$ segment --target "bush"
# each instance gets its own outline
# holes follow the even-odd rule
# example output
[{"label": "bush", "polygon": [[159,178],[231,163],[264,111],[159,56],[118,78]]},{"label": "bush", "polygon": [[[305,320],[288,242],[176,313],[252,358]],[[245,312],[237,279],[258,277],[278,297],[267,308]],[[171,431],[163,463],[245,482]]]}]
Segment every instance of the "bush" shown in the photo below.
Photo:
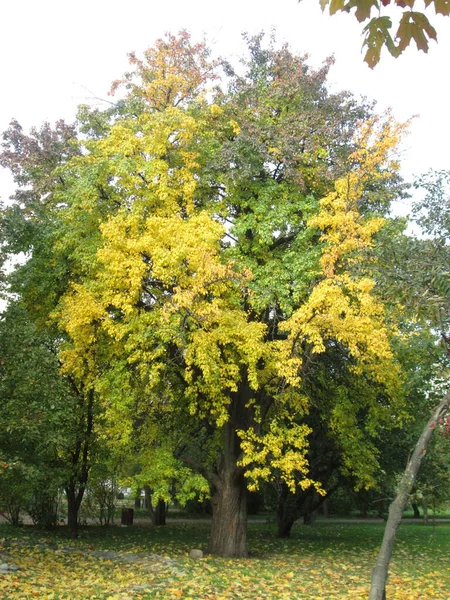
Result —
[{"label": "bush", "polygon": [[30,493],[30,485],[27,478],[25,469],[22,463],[17,461],[8,463],[4,462],[0,462],[0,514],[9,522],[14,526],[18,526],[22,524],[21,511],[25,509]]},{"label": "bush", "polygon": [[28,503],[27,510],[35,525],[44,529],[51,529],[57,526],[60,519],[59,511],[60,507],[60,493],[56,490],[52,490],[51,487],[45,489],[43,485],[34,489],[31,498]]}]

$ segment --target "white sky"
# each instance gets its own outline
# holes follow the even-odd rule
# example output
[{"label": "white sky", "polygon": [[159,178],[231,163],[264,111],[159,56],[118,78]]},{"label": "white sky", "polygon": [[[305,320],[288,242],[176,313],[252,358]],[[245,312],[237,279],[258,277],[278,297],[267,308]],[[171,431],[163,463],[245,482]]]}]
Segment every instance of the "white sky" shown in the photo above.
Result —
[{"label": "white sky", "polygon": [[[325,57],[334,54],[337,62],[329,75],[333,90],[347,89],[379,102],[380,109],[390,106],[400,121],[419,113],[420,118],[414,120],[403,152],[404,176],[419,174],[431,168],[450,168],[447,146],[450,135],[450,120],[448,116],[448,67],[450,55],[450,19],[429,15],[438,30],[439,44],[432,42],[429,55],[410,49],[396,61],[385,52],[380,63],[373,72],[363,63],[361,25],[350,15],[325,16],[320,12],[318,0],[273,0],[157,0],[130,0],[118,2],[111,0],[3,0],[0,4],[0,61],[2,88],[0,99],[0,131],[4,130],[12,118],[16,118],[25,128],[61,118],[72,121],[78,104],[87,102],[92,95],[106,98],[110,83],[127,70],[127,52],[134,50],[139,54],[167,31],[175,33],[185,27],[198,39],[205,33],[215,53],[236,59],[242,51],[241,32],[255,33],[275,27],[279,41],[288,41],[295,50],[309,53],[313,65],[319,65]],[[0,197],[5,201],[11,191],[9,178],[0,172]]]}]

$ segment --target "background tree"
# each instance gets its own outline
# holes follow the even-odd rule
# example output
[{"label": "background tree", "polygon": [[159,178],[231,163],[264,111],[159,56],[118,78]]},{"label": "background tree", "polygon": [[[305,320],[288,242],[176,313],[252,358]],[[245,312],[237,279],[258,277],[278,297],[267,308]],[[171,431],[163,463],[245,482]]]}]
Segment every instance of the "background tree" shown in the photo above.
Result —
[{"label": "background tree", "polygon": [[[55,190],[66,183],[57,169],[79,152],[74,127],[59,121],[53,130],[48,123],[26,135],[18,123],[13,121],[3,136],[0,164],[10,169],[18,186],[10,205],[1,211],[1,243],[5,259],[21,253],[27,258],[7,276],[6,289],[11,304],[5,314],[5,333],[10,327],[12,335],[16,327],[22,327],[21,333],[14,334],[15,346],[9,346],[11,368],[15,369],[16,385],[11,374],[9,391],[5,391],[4,401],[13,402],[20,388],[19,381],[25,384],[33,372],[37,373],[34,383],[35,389],[26,389],[37,404],[42,399],[44,406],[49,393],[55,392],[54,405],[59,407],[55,414],[61,416],[60,407],[65,405],[64,420],[60,422],[53,421],[47,434],[60,437],[60,444],[47,444],[58,457],[57,463],[64,473],[56,488],[61,484],[65,489],[68,505],[68,522],[72,537],[77,535],[78,512],[84,493],[91,461],[94,435],[94,392],[72,374],[61,376],[58,372],[61,366],[58,356],[61,347],[62,335],[50,320],[50,314],[72,275],[72,264],[67,258],[67,253],[53,251],[57,238],[57,217],[61,208],[55,199]],[[31,361],[29,372],[22,372],[20,365],[26,352],[22,340],[27,340],[33,350],[27,358]],[[56,471],[50,471],[49,480],[58,481]],[[42,376],[39,375],[39,361],[42,361]],[[14,302],[14,297],[21,299],[19,303]],[[48,383],[45,393],[40,393]],[[50,489],[48,482],[43,489]]]},{"label": "background tree", "polygon": [[18,523],[21,510],[27,510],[38,524],[48,527],[56,525],[59,517],[58,497],[64,488],[68,503],[68,523],[72,537],[77,534],[78,511],[84,492],[92,457],[94,433],[93,418],[93,408],[89,401],[73,384],[70,379],[59,374],[58,344],[47,331],[40,331],[30,320],[24,307],[18,302],[12,302],[0,319],[0,384],[1,428],[0,447],[2,466],[0,485],[2,498],[9,508],[13,522]]},{"label": "background tree", "polygon": [[405,506],[409,498],[421,464],[434,430],[438,427],[439,422],[443,421],[448,413],[450,404],[450,395],[448,389],[448,359],[450,352],[449,336],[450,316],[450,289],[448,272],[449,256],[450,222],[448,217],[450,205],[448,189],[449,173],[442,172],[434,174],[430,173],[419,180],[417,184],[425,189],[426,193],[424,199],[416,203],[413,211],[417,223],[426,237],[422,239],[413,238],[403,239],[394,256],[386,253],[385,271],[386,276],[395,274],[397,297],[403,304],[403,313],[413,315],[424,323],[424,328],[431,328],[440,333],[441,357],[437,362],[441,364],[440,383],[438,379],[429,394],[431,401],[440,392],[439,403],[432,409],[430,417],[418,440],[399,485],[398,493],[390,508],[383,541],[373,573],[370,600],[380,600],[385,597],[385,589],[389,565],[398,526]]}]

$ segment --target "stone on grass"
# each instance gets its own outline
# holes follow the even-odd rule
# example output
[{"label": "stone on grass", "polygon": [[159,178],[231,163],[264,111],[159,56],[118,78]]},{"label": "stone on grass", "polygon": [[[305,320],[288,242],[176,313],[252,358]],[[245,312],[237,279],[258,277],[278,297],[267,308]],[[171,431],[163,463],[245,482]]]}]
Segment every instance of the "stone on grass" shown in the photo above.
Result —
[{"label": "stone on grass", "polygon": [[0,564],[0,573],[3,574],[4,574],[11,571],[16,571],[20,568],[17,565],[5,563],[1,563],[3,564]]},{"label": "stone on grass", "polygon": [[189,554],[190,558],[195,559],[195,560],[203,558],[204,555],[203,554],[202,550],[198,549],[191,549]]}]

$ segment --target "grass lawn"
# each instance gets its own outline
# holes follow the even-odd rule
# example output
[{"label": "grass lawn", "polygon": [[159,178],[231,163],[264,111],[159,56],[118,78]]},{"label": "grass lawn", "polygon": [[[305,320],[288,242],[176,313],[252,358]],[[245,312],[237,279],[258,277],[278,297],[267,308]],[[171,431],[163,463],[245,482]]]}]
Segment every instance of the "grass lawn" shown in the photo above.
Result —
[{"label": "grass lawn", "polygon": [[[79,600],[83,599],[144,599],[156,598],[177,599],[308,599],[367,598],[370,574],[383,531],[381,523],[327,523],[322,521],[310,526],[295,526],[290,540],[279,540],[274,537],[273,525],[249,523],[249,543],[251,558],[244,560],[233,560],[210,557],[195,561],[188,558],[189,548],[205,548],[210,526],[202,522],[176,523],[158,529],[140,525],[105,529],[93,526],[82,530],[80,539],[72,541],[65,537],[65,527],[49,534],[28,526],[17,529],[5,524],[0,525],[0,561],[17,565],[19,569],[0,576],[0,599],[30,598]],[[388,590],[388,599],[450,599],[450,523],[425,526],[421,523],[402,524],[399,531]]]}]

